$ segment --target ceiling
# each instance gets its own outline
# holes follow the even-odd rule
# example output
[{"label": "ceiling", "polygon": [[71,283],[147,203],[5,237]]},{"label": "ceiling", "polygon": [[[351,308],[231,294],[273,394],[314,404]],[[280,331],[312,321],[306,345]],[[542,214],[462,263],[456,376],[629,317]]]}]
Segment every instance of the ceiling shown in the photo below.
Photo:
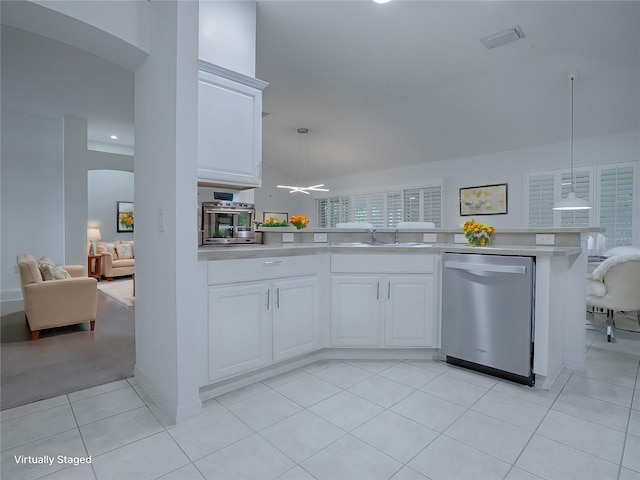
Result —
[{"label": "ceiling", "polygon": [[[395,1],[382,5],[367,1],[295,1],[257,0],[257,77],[270,83],[264,91],[263,163],[296,179],[299,166],[297,127],[308,127],[308,161],[301,180],[313,183],[339,176],[569,140],[570,91],[566,71],[573,66],[582,70],[575,84],[575,138],[640,130],[640,2],[580,1],[527,2]],[[10,90],[13,96],[2,95],[3,106],[82,116],[89,121],[89,142],[123,148],[133,147],[133,73],[83,51],[20,30],[3,28],[3,59],[29,79],[2,68],[3,93]],[[479,39],[515,26],[520,26],[526,37],[490,51],[484,47]],[[15,2],[2,2],[2,22],[10,25],[16,15],[9,7]],[[62,59],[81,58],[71,70]],[[120,137],[116,142],[108,138],[114,132]],[[89,80],[101,71],[99,82]],[[26,50],[34,53],[27,61]]]},{"label": "ceiling", "polygon": [[[264,162],[283,172],[295,172],[298,160],[297,127],[308,127],[309,160],[307,168],[309,184],[336,176],[564,141],[569,139],[570,83],[565,74],[570,67],[578,67],[582,73],[575,83],[575,138],[639,130],[640,110],[640,2],[588,2],[394,1],[381,5],[368,1],[258,1],[257,76],[271,84],[264,90],[263,151]],[[526,37],[488,51],[479,39],[515,26],[520,26]]]}]

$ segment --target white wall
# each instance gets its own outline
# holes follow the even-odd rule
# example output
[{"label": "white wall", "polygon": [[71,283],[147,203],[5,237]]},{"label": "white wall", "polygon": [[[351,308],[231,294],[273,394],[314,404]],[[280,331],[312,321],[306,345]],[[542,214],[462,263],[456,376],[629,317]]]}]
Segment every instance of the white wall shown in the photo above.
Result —
[{"label": "white wall", "polygon": [[257,3],[253,1],[236,1],[200,0],[199,13],[199,58],[206,61],[251,77],[255,77],[256,51],[256,13]]},{"label": "white wall", "polygon": [[115,2],[111,0],[73,1],[64,0],[46,1],[24,1],[2,2],[3,22],[9,25],[72,45],[133,71],[144,59],[149,51],[149,29],[148,16],[149,2],[138,0],[123,0]]},{"label": "white wall", "polygon": [[64,263],[64,220],[63,153],[63,120],[9,111],[2,109],[1,184],[2,199],[1,204],[1,277],[2,301],[21,298],[19,277],[15,269],[17,254],[30,253],[37,257],[47,256],[55,262]]},{"label": "white wall", "polygon": [[[428,162],[413,166],[329,179],[325,182],[331,190],[331,195],[352,194],[360,190],[399,185],[415,185],[435,179],[443,179],[445,187],[443,215],[443,228],[455,228],[463,224],[469,217],[460,217],[458,200],[459,188],[479,185],[508,183],[508,214],[491,216],[491,224],[498,227],[525,227],[524,204],[525,172],[553,169],[568,169],[570,165],[569,142],[558,143],[437,162]],[[574,144],[574,166],[591,165],[640,159],[640,136],[638,131],[601,137],[576,140]],[[310,218],[315,218],[315,213],[309,209]]]},{"label": "white wall", "polygon": [[117,201],[124,201],[133,202],[134,194],[134,173],[111,170],[89,170],[88,175],[88,226],[100,228],[102,241],[125,240],[133,240],[133,233],[127,232],[117,233]]}]

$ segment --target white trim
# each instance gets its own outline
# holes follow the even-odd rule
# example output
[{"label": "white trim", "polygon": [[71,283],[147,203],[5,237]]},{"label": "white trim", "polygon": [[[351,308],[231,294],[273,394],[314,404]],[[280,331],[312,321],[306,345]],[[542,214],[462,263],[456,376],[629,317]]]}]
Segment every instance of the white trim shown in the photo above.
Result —
[{"label": "white trim", "polygon": [[198,66],[199,70],[245,85],[262,91],[269,83],[262,80],[251,77],[202,60],[198,60]]},{"label": "white trim", "polygon": [[155,388],[153,384],[137,365],[134,368],[134,377],[142,389],[155,401],[158,406],[171,420],[177,424],[190,418],[198,416],[202,411],[202,402],[199,400],[188,405],[183,406],[175,405],[170,401]]}]

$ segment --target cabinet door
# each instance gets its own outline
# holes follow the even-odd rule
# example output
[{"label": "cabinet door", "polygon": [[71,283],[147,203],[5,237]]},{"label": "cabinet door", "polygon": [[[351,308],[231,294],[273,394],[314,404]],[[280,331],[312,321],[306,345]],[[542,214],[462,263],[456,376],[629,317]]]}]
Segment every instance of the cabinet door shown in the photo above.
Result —
[{"label": "cabinet door", "polygon": [[262,111],[262,91],[206,72],[200,72],[198,95],[198,181],[229,185],[256,187],[261,186]]},{"label": "cabinet door", "polygon": [[274,282],[272,287],[273,301],[273,357],[274,361],[282,360],[319,349],[318,278],[314,277],[278,281]]},{"label": "cabinet door", "polygon": [[270,314],[268,309],[269,295],[269,283],[257,283],[230,287],[217,287],[209,289],[208,310],[208,350],[209,380],[214,380],[254,369],[272,363],[272,336]]},{"label": "cabinet door", "polygon": [[331,293],[331,343],[335,346],[375,346],[379,345],[380,303],[380,276],[344,276],[332,276]]},{"label": "cabinet door", "polygon": [[434,346],[435,310],[435,299],[434,278],[430,275],[408,275],[406,276],[387,276],[384,289],[386,301],[385,324],[385,345],[390,346]]}]

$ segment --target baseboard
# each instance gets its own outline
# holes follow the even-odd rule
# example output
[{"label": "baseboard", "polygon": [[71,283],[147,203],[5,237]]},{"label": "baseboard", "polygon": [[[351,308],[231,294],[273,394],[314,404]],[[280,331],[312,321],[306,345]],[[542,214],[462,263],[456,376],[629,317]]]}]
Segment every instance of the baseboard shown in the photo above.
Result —
[{"label": "baseboard", "polygon": [[140,387],[144,389],[147,394],[153,399],[158,406],[175,424],[197,416],[202,412],[202,401],[198,400],[188,405],[180,406],[176,406],[157,390],[146,374],[135,364],[134,371],[134,377]]},{"label": "baseboard", "polygon": [[431,360],[438,359],[438,349],[416,348],[326,348],[291,360],[282,362],[243,374],[211,383],[200,388],[200,400],[205,401],[249,385],[305,366],[319,360]]},{"label": "baseboard", "polygon": [[0,316],[2,316],[22,311],[24,310],[24,304],[21,290],[16,289],[14,290],[6,290],[2,291],[0,303]]}]

